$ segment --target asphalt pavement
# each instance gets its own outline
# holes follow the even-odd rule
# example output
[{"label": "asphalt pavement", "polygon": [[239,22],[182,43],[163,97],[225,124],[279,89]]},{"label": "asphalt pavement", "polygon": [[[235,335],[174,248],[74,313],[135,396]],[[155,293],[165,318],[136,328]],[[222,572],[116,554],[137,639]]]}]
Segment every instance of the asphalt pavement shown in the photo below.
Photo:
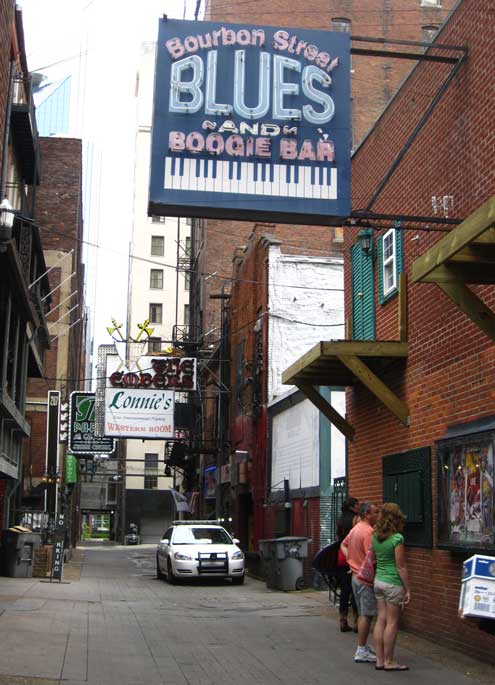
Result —
[{"label": "asphalt pavement", "polygon": [[248,577],[243,587],[220,581],[185,583],[173,586],[155,578],[155,546],[124,547],[98,543],[79,548],[72,561],[65,565],[65,582],[60,584],[32,579],[0,578],[0,684],[17,685],[111,685],[216,684],[345,683],[349,685],[397,681],[415,684],[475,685],[478,681],[495,683],[493,668],[437,648],[429,651],[427,642],[408,636],[401,636],[398,657],[412,669],[404,673],[385,674],[375,670],[373,664],[354,664],[355,635],[338,632],[335,610],[329,606],[327,593],[314,591],[287,593],[268,590],[263,582]]}]

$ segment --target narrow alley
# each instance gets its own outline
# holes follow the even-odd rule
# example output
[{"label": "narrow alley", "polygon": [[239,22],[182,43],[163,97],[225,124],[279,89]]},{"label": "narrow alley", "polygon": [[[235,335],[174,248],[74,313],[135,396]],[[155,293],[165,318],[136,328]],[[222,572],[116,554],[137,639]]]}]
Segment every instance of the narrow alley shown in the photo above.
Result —
[{"label": "narrow alley", "polygon": [[[204,581],[200,584],[183,583],[173,586],[155,576],[155,545],[143,545],[132,548],[93,542],[77,550],[75,557],[66,567],[63,584],[30,579],[0,578],[0,682],[12,685],[50,685],[61,682],[67,685],[97,685],[219,683],[373,683],[392,678],[375,671],[373,664],[353,664],[354,636],[338,632],[326,592],[310,591],[287,593],[269,591],[263,582],[248,577],[245,586],[233,586],[228,582]],[[399,647],[400,656],[412,669],[398,677],[410,683],[474,684],[480,680],[464,675],[470,665],[453,658],[444,650],[431,659],[426,656],[424,644],[411,636],[403,635]],[[479,665],[481,682],[489,682],[493,669]]]}]

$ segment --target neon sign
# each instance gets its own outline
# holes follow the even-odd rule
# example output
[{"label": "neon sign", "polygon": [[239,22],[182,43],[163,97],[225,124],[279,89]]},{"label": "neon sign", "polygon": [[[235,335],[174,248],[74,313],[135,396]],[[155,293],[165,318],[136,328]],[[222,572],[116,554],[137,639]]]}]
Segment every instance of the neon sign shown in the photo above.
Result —
[{"label": "neon sign", "polygon": [[186,21],[160,20],[157,52],[149,212],[155,214],[243,219],[268,219],[291,223],[332,224],[350,213],[350,138],[349,35],[341,33]]}]

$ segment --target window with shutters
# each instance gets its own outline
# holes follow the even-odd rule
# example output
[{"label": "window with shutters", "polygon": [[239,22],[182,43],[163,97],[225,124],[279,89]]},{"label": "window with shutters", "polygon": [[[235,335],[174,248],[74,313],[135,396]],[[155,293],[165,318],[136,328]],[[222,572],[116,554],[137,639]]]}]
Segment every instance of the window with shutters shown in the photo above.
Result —
[{"label": "window with shutters", "polygon": [[383,457],[383,502],[396,502],[406,516],[406,524],[404,534],[406,544],[411,546],[426,547],[432,547],[431,475],[430,448],[422,448]]},{"label": "window with shutters", "polygon": [[375,336],[375,317],[374,284],[373,254],[372,250],[368,253],[363,252],[360,244],[356,243],[351,249],[352,279],[352,308],[353,340],[374,340]]},{"label": "window with shutters", "polygon": [[495,438],[495,430],[486,430],[476,433],[461,434],[461,430],[467,430],[462,426],[449,429],[451,433],[458,432],[454,438],[437,441],[438,493],[438,542],[440,547],[453,548],[462,548],[472,550],[495,550],[495,504],[494,500]]},{"label": "window with shutters", "polygon": [[379,237],[377,243],[379,294],[379,300],[380,304],[384,304],[389,298],[397,294],[398,290],[399,275],[403,270],[403,249],[402,230],[396,229],[390,229],[384,235]]}]

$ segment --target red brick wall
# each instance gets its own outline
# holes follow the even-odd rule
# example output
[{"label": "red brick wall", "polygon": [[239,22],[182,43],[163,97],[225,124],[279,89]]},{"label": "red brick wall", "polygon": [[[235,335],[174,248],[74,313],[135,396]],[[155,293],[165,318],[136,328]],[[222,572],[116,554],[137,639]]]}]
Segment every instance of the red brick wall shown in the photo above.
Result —
[{"label": "red brick wall", "polygon": [[[331,30],[332,18],[346,18],[351,20],[351,32],[353,36],[382,37],[389,39],[422,40],[422,27],[430,25],[439,26],[456,0],[443,0],[440,8],[422,8],[419,0],[362,0],[355,2],[348,0],[314,0],[310,6],[303,6],[296,0],[272,0],[268,3],[263,0],[232,0],[228,3],[223,0],[211,0],[208,4],[208,18],[213,21],[296,27],[310,29]],[[411,67],[411,63],[403,60],[355,55],[351,58],[353,70],[351,81],[353,104],[354,144],[358,144],[380,113]],[[390,49],[411,51],[416,48],[390,46]],[[369,44],[355,43],[353,47],[374,47]]]},{"label": "red brick wall", "polygon": [[[495,382],[494,378],[495,354],[493,343],[433,285],[410,284],[411,263],[441,237],[442,233],[406,230],[403,235],[406,274],[409,278],[408,289],[409,354],[407,364],[396,362],[383,376],[383,380],[410,408],[410,427],[405,427],[360,384],[347,391],[348,420],[357,430],[355,441],[349,444],[349,486],[354,496],[379,501],[382,496],[382,456],[429,445],[432,449],[434,532],[436,523],[436,474],[435,441],[444,436],[447,426],[467,422],[494,413]],[[373,209],[378,212],[412,215],[432,215],[431,195],[454,195],[454,216],[464,218],[495,193],[493,91],[485,86],[494,38],[493,3],[488,0],[465,0],[438,39],[443,43],[469,46],[469,59],[448,90]],[[405,614],[405,624],[413,630],[486,659],[495,660],[495,638],[479,631],[476,621],[457,619],[462,557],[446,551],[409,548],[408,555],[413,599]],[[447,67],[423,63],[416,69],[353,159],[353,207],[363,207],[446,75]],[[382,306],[376,301],[377,322],[376,339],[397,339],[397,297]],[[350,260],[345,261],[346,316],[351,316],[351,283]],[[475,288],[491,308],[495,306],[495,290],[491,287]],[[356,238],[356,231],[346,231],[345,257]]]},{"label": "red brick wall", "polygon": [[[36,197],[35,219],[40,227],[41,238],[44,251],[68,252],[73,248],[74,254],[66,259],[73,264],[72,269],[76,274],[71,281],[71,291],[78,291],[71,302],[71,307],[78,303],[80,307],[62,321],[71,324],[84,315],[84,272],[82,262],[82,239],[83,233],[82,210],[82,146],[79,138],[40,138],[41,156],[41,181]],[[83,359],[84,355],[83,322],[79,322],[69,332],[69,359],[60,374],[57,370],[60,343],[65,337],[53,342],[45,357],[45,378],[29,380],[28,397],[46,400],[48,391],[54,389],[61,390],[63,401],[69,398],[71,391],[82,388],[78,381],[84,374]],[[45,466],[46,413],[28,412],[27,417],[32,427],[32,435],[24,450],[25,473],[37,477],[42,476]],[[62,281],[62,269],[56,266],[49,274],[50,285],[53,290]],[[55,322],[66,310],[66,304],[49,316],[49,322]],[[55,307],[60,303],[61,293],[60,289],[53,293],[51,307]],[[67,265],[63,261],[60,265],[67,269]]]},{"label": "red brick wall", "polygon": [[0,0],[0,165],[1,167],[3,152],[3,144],[7,103],[10,63],[12,56],[12,37],[14,10],[15,4],[13,0]]}]

